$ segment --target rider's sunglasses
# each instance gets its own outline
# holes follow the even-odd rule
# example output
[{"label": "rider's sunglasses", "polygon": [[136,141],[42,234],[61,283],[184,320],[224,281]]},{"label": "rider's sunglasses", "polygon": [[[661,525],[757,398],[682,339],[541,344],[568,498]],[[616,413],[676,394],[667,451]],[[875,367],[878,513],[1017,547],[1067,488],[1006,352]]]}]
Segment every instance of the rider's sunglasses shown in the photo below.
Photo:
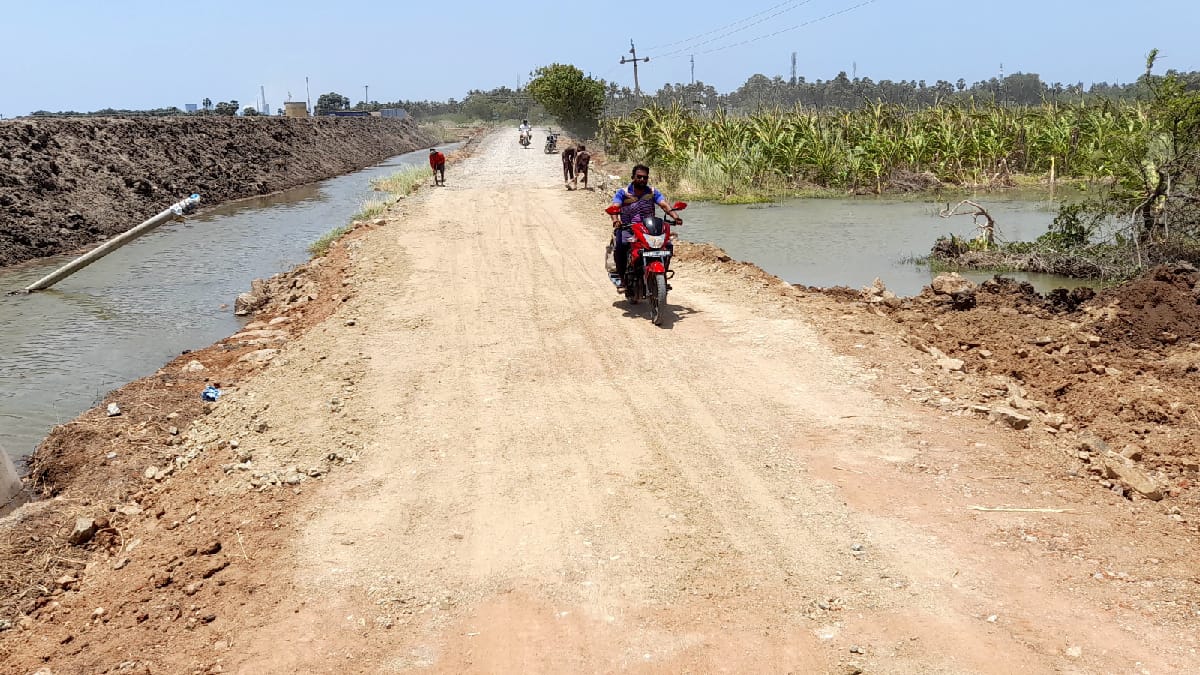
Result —
[{"label": "rider's sunglasses", "polygon": [[635,180],[648,180],[649,176],[647,175],[634,175],[633,178]]}]

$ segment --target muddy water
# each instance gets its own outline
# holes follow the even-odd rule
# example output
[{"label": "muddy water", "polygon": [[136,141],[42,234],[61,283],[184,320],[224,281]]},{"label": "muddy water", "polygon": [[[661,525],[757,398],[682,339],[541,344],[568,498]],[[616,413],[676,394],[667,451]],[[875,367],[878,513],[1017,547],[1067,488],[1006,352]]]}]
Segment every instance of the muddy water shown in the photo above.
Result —
[{"label": "muddy water", "polygon": [[233,299],[248,288],[251,280],[281,272],[310,258],[306,248],[331,229],[345,224],[369,200],[383,196],[371,190],[368,180],[427,163],[427,150],[396,157],[358,172],[273,195],[211,208],[182,222],[169,224],[104,258],[45,292],[15,296],[3,294],[34,282],[70,258],[56,258],[0,272],[0,444],[13,458],[30,454],[52,426],[67,421],[100,401],[108,391],[151,373],[182,351],[206,346],[237,331],[244,322],[232,314]]},{"label": "muddy water", "polygon": [[[915,295],[935,276],[928,267],[906,262],[914,258],[927,256],[937,237],[950,234],[971,238],[977,234],[972,218],[967,215],[944,219],[936,215],[945,204],[923,203],[876,199],[804,199],[767,205],[727,206],[705,203],[690,204],[680,236],[690,241],[715,243],[736,259],[751,262],[790,283],[826,287],[835,286],[864,287],[878,277],[897,295]],[[1000,199],[975,198],[997,221],[997,237],[1004,241],[1031,241],[1045,232],[1057,210],[1057,204],[1017,199]],[[1011,277],[1031,282],[1041,293],[1054,288],[1087,285],[1087,281],[1041,274],[1005,273]],[[992,273],[967,272],[963,275],[980,282],[991,277]]]}]

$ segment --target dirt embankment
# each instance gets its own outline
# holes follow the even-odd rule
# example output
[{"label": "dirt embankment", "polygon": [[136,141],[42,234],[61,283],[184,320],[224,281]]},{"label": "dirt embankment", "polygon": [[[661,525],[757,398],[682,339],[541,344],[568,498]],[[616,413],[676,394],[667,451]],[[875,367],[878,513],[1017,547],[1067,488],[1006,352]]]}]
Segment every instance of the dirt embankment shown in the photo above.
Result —
[{"label": "dirt embankment", "polygon": [[413,121],[376,118],[322,118],[318,119],[191,117],[185,118],[16,120],[0,122],[0,266],[71,251],[121,232],[194,192],[200,194],[207,205],[264,194],[343,174],[430,143]]}]

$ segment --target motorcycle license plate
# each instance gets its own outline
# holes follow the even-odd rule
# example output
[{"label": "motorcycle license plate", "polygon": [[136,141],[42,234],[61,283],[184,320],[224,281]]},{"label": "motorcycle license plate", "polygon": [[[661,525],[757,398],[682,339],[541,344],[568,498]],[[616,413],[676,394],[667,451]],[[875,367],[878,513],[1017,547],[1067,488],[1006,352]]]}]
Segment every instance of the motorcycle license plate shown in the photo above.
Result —
[{"label": "motorcycle license plate", "polygon": [[643,257],[658,258],[662,258],[670,256],[670,251],[644,251],[642,254]]}]

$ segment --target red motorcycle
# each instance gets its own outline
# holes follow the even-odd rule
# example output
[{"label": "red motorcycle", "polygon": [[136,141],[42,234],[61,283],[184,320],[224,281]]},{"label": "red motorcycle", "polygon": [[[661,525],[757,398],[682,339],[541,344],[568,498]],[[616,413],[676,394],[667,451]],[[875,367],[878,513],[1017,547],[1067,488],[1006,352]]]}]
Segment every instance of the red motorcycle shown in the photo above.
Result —
[{"label": "red motorcycle", "polygon": [[[622,225],[614,229],[614,237],[621,236],[622,230],[633,233],[633,240],[629,246],[629,256],[625,271],[625,297],[632,305],[643,299],[648,299],[650,307],[650,317],[653,324],[660,325],[669,287],[667,280],[673,277],[674,273],[669,267],[672,253],[670,247],[672,237],[671,226],[678,222],[672,219],[649,216],[628,225]],[[605,210],[608,215],[620,214],[620,205],[612,204]],[[687,203],[677,201],[672,208],[677,211],[687,208]]]}]

